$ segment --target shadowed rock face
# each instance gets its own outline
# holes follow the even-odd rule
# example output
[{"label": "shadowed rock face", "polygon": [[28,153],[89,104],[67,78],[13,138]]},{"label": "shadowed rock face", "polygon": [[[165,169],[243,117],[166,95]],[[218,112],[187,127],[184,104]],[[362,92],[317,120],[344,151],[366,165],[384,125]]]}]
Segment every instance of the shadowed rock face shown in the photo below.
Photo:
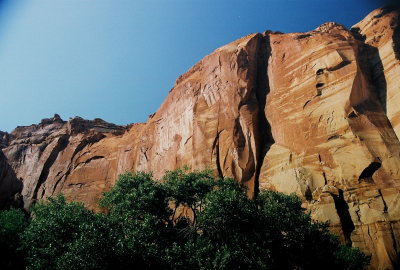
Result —
[{"label": "shadowed rock face", "polygon": [[0,131],[0,149],[1,149],[7,146],[9,142],[9,134],[6,132],[4,132]]},{"label": "shadowed rock face", "polygon": [[400,108],[399,104],[400,100],[400,20],[398,9],[388,8],[375,10],[359,23],[353,26],[352,31],[357,33],[357,38],[363,41],[372,49],[367,57],[371,72],[371,78],[376,85],[378,96],[383,108],[387,115],[398,137],[400,137]]},{"label": "shadowed rock face", "polygon": [[110,124],[100,119],[91,121],[75,118],[65,122],[57,115],[36,125],[16,128],[11,134],[0,133],[0,147],[6,156],[0,155],[0,201],[4,202],[21,192],[26,208],[34,201],[62,192],[70,200],[83,201],[90,209],[98,209],[97,202],[102,193],[113,185],[118,175],[127,171],[153,171],[155,177],[160,178],[164,172],[187,165],[193,169],[211,168],[219,176],[234,177],[248,188],[249,197],[263,189],[270,189],[299,195],[315,220],[331,222],[332,231],[340,235],[342,240],[372,255],[372,269],[394,269],[399,265],[400,217],[400,144],[398,139],[400,131],[400,55],[399,10],[386,8],[374,11],[349,31],[337,23],[325,23],[312,32],[285,34],[269,31],[262,34],[252,34],[218,49],[206,57],[181,76],[157,112],[144,123],[123,127]]},{"label": "shadowed rock face", "polygon": [[0,149],[0,199],[1,197],[0,204],[0,209],[5,208],[11,206],[17,207],[21,207],[23,203],[20,193],[22,190],[22,181],[18,180],[13,170],[8,163],[7,159],[4,155]]}]

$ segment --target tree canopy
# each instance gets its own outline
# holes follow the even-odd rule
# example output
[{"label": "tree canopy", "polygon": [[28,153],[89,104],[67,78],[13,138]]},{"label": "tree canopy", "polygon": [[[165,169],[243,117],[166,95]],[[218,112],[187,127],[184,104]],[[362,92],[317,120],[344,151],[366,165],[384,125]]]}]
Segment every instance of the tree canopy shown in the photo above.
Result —
[{"label": "tree canopy", "polygon": [[[16,227],[10,231],[21,240],[18,247],[10,246],[9,252],[20,252],[25,257],[28,269],[219,269],[363,269],[369,262],[369,258],[357,249],[341,245],[337,237],[330,234],[327,225],[312,221],[302,208],[300,199],[294,195],[286,195],[272,191],[261,191],[255,199],[249,199],[244,188],[234,179],[215,179],[209,171],[191,172],[184,169],[167,172],[161,181],[155,181],[151,174],[141,172],[122,174],[113,188],[102,197],[100,203],[105,213],[95,213],[86,209],[82,204],[73,202],[68,203],[62,195],[37,204],[32,209],[32,219],[28,221],[16,210],[12,210],[15,216],[0,224],[0,242],[9,241],[3,232],[5,227]],[[5,214],[9,212],[0,212],[0,222]]]}]

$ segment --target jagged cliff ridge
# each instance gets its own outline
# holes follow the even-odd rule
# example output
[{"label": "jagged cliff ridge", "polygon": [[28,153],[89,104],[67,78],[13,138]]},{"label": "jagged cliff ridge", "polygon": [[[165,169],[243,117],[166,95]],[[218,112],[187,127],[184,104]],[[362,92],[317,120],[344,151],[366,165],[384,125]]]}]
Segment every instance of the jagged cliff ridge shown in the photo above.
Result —
[{"label": "jagged cliff ridge", "polygon": [[45,119],[38,125],[17,128],[10,134],[0,133],[0,143],[4,156],[0,154],[0,198],[3,203],[19,203],[21,193],[26,208],[35,200],[62,192],[71,200],[81,201],[94,210],[101,193],[113,185],[118,174],[128,171],[142,170],[153,171],[156,177],[160,177],[164,171],[188,165],[193,169],[212,168],[218,175],[234,177],[249,187],[249,196],[266,188],[299,195],[315,220],[330,221],[333,231],[341,235],[342,239],[372,255],[372,268],[379,269],[399,267],[400,221],[399,195],[400,171],[400,69],[399,10],[387,8],[374,11],[350,30],[336,23],[327,23],[310,32],[285,34],[274,32],[249,35],[218,49],[203,59],[180,77],[159,110],[144,123],[125,127],[116,126],[97,119],[91,121],[75,118],[65,122],[56,115],[51,119]]},{"label": "jagged cliff ridge", "polygon": [[[3,134],[3,144],[7,145],[2,149],[8,160],[8,164],[3,165],[13,168],[0,182],[0,191],[7,192],[13,191],[22,194],[25,207],[29,207],[33,201],[62,192],[70,191],[70,199],[83,201],[89,205],[95,205],[100,193],[109,187],[111,183],[107,183],[107,179],[115,179],[115,176],[107,176],[108,167],[103,168],[101,161],[105,156],[97,155],[91,156],[87,159],[82,159],[82,156],[87,155],[83,150],[107,137],[116,136],[124,133],[127,127],[123,127],[108,123],[100,119],[90,121],[77,117],[71,119],[67,122],[62,120],[57,114],[52,118],[42,120],[40,124],[23,127],[18,127],[10,134]],[[85,167],[84,174],[79,173],[75,181],[73,172],[83,166]],[[14,198],[2,197],[2,204],[15,203]],[[100,175],[100,186],[96,187],[89,184]],[[86,185],[91,187],[85,189]]]}]

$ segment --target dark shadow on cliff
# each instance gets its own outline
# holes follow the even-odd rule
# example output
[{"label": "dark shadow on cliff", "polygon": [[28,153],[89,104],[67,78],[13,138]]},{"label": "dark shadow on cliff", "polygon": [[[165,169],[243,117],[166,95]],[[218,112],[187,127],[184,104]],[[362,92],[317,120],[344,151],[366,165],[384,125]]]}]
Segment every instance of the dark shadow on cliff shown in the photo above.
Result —
[{"label": "dark shadow on cliff", "polygon": [[267,96],[270,91],[268,73],[268,60],[271,54],[270,38],[269,36],[270,32],[266,31],[263,36],[259,45],[257,61],[257,80],[256,95],[258,102],[259,106],[258,125],[259,128],[258,149],[260,149],[257,164],[255,182],[255,194],[259,194],[259,178],[264,158],[266,154],[269,150],[272,145],[275,142],[272,136],[271,127],[266,116],[265,112]]},{"label": "dark shadow on cliff", "polygon": [[349,211],[349,207],[344,198],[343,192],[340,188],[339,190],[339,194],[337,195],[332,194],[332,198],[333,197],[336,210],[341,222],[343,233],[346,243],[348,246],[352,246],[351,234],[355,229],[354,223],[353,222]]},{"label": "dark shadow on cliff", "polygon": [[[52,151],[43,166],[42,172],[41,173],[39,177],[37,185],[35,187],[32,198],[30,199],[34,200],[41,199],[44,195],[44,190],[42,190],[41,194],[37,194],[42,186],[48,178],[49,173],[52,166],[56,160],[60,152],[64,150],[68,145],[69,141],[69,136],[64,134],[64,135],[59,138],[56,145],[52,150]],[[31,202],[33,201],[29,202],[28,201],[28,206]]]},{"label": "dark shadow on cliff", "polygon": [[[393,27],[394,27],[393,37],[393,49],[397,60],[400,60],[400,15],[398,15],[391,23],[390,26]],[[398,6],[393,10],[396,10],[398,14],[400,14],[400,4],[398,4]]]},{"label": "dark shadow on cliff", "polygon": [[[355,39],[361,42],[359,54],[360,55],[359,59],[361,59],[360,63],[360,67],[371,85],[374,86],[372,90],[385,114],[387,113],[387,84],[384,71],[384,67],[378,49],[372,46],[365,43],[366,37],[360,33],[360,28],[356,27],[351,29],[352,32]],[[364,55],[368,56],[366,58],[362,57]],[[371,104],[369,104],[369,108],[371,109]]]},{"label": "dark shadow on cliff", "polygon": [[23,202],[21,193],[23,188],[23,183],[17,177],[14,171],[9,164],[6,157],[0,149],[0,209],[7,209],[11,207],[22,208],[23,206]]}]

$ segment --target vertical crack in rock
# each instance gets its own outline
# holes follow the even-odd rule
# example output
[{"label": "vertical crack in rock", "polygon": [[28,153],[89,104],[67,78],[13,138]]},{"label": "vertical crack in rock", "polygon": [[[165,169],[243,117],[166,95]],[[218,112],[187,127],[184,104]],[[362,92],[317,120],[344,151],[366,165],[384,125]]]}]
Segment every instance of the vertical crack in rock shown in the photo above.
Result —
[{"label": "vertical crack in rock", "polygon": [[[219,130],[220,122],[220,111],[221,107],[220,102],[218,106],[217,123],[217,128],[216,126],[217,133],[213,142],[212,147],[211,155],[211,159],[212,161],[212,156],[215,152],[216,158],[216,165],[219,177],[222,178],[224,177],[222,167],[221,169],[220,156],[220,147],[219,143],[220,135],[222,131]],[[220,58],[218,58],[219,60],[219,64],[221,68],[221,65]]]},{"label": "vertical crack in rock", "polygon": [[384,207],[384,212],[387,213],[388,207],[386,202],[384,198],[380,189],[378,189],[378,192],[382,200]]},{"label": "vertical crack in rock", "polygon": [[351,238],[351,234],[355,229],[355,227],[350,215],[349,211],[349,207],[344,198],[343,194],[343,190],[339,189],[339,195],[332,194],[332,195],[337,213],[340,219],[343,233],[346,242],[350,247],[352,244]]},{"label": "vertical crack in rock", "polygon": [[59,138],[57,142],[57,144],[53,149],[51,153],[45,163],[44,163],[42,171],[39,177],[38,182],[35,187],[32,197],[32,199],[36,199],[40,198],[44,195],[44,191],[43,189],[42,194],[38,197],[38,192],[41,187],[47,179],[48,176],[51,168],[57,158],[59,153],[65,149],[68,145],[69,141],[69,136],[64,134],[64,135]]},{"label": "vertical crack in rock", "polygon": [[271,146],[275,142],[272,136],[271,127],[266,117],[265,110],[267,95],[269,94],[270,90],[268,74],[268,60],[271,54],[271,50],[269,32],[265,32],[260,40],[258,49],[257,54],[257,61],[256,88],[256,97],[258,104],[259,108],[258,113],[258,138],[255,138],[257,147],[260,150],[258,151],[257,164],[255,178],[255,195],[257,195],[259,191],[259,179],[262,165],[266,154]]},{"label": "vertical crack in rock", "polygon": [[220,158],[220,152],[219,139],[220,133],[223,131],[218,131],[213,143],[212,148],[212,152],[213,154],[215,150],[216,160],[216,162],[218,174],[220,178],[222,178],[224,177],[223,172],[221,167]]}]

